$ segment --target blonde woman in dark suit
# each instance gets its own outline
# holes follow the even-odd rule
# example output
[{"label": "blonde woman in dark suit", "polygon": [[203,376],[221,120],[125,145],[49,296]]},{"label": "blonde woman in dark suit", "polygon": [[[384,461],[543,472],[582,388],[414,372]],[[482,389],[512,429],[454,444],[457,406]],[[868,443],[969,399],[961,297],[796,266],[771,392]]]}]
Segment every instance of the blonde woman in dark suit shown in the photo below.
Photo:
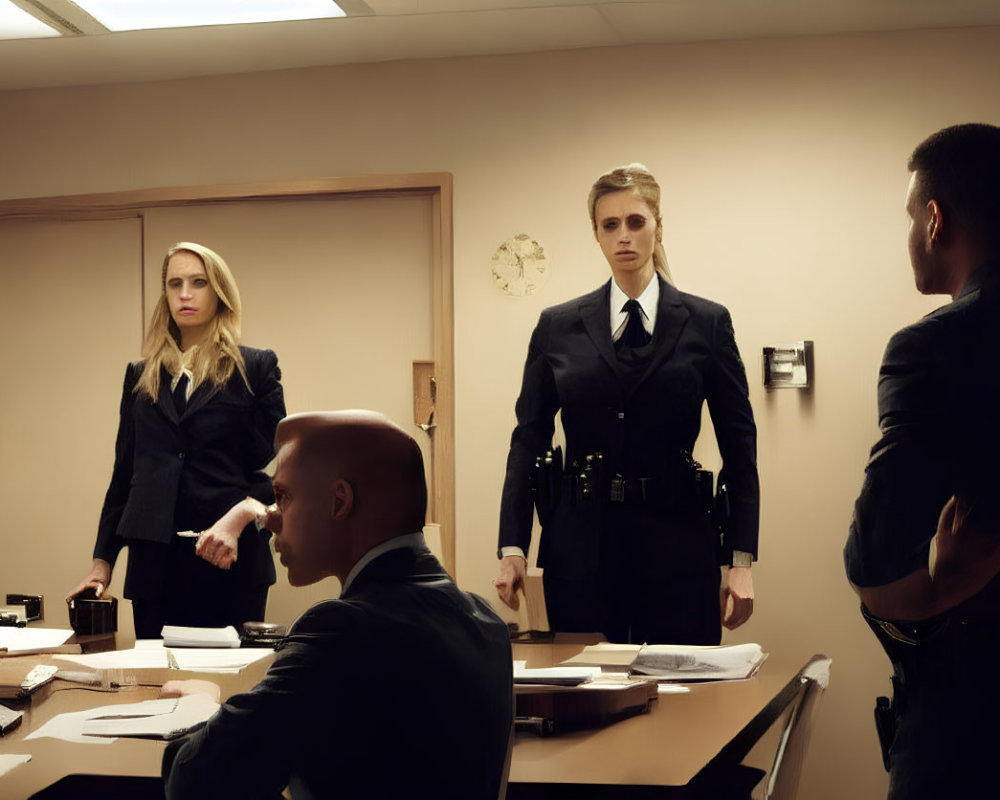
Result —
[{"label": "blonde woman in dark suit", "polygon": [[[240,346],[241,304],[237,286],[225,261],[207,246],[183,241],[170,248],[163,261],[161,291],[143,347],[143,360],[127,366],[121,403],[113,473],[101,515],[91,571],[69,596],[91,589],[103,594],[121,548],[129,548],[124,594],[132,600],[137,638],[158,638],[163,624],[220,626],[264,619],[268,587],[276,580],[269,545],[270,533],[253,524],[262,520],[273,497],[268,476],[261,471],[272,458],[275,428],[286,413],[277,359],[273,352]],[[197,539],[178,537],[178,531],[204,531]]]},{"label": "blonde woman in dark suit", "polygon": [[[612,272],[611,280],[596,291],[543,311],[530,341],[503,488],[499,539],[501,562],[496,585],[500,599],[516,609],[531,537],[533,500],[531,485],[536,459],[551,447],[556,412],[560,412],[567,448],[565,473],[542,478],[540,512],[543,529],[539,550],[548,616],[553,631],[601,631],[611,641],[717,644],[723,624],[734,629],[752,614],[753,594],[750,567],[757,550],[759,503],[755,426],[745,376],[728,311],[716,303],[678,291],[671,283],[661,242],[660,188],[643,165],[633,164],[601,176],[590,191],[589,208],[594,233]],[[708,513],[712,489],[690,458],[707,401],[724,464],[719,479],[727,485],[731,511],[722,540]]]}]

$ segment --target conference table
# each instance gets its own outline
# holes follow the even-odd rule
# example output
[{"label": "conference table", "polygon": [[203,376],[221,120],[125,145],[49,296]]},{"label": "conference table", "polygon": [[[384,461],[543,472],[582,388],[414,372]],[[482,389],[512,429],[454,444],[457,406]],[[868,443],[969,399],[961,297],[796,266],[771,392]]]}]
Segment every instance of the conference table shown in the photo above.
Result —
[{"label": "conference table", "polygon": [[[690,788],[707,773],[739,764],[758,740],[782,718],[802,691],[802,671],[815,658],[800,654],[771,654],[754,677],[749,680],[692,684],[688,693],[661,694],[648,711],[596,729],[573,730],[550,736],[518,731],[515,738],[508,788],[508,798],[624,796],[628,786],[644,797],[693,797]],[[24,741],[24,737],[56,714],[116,703],[130,703],[157,697],[157,686],[131,686],[111,692],[95,691],[56,679],[19,707],[25,714],[21,725],[0,739],[0,754],[31,754],[31,760],[0,777],[0,796],[6,800],[26,798],[69,775],[89,775],[158,777],[165,743],[151,740],[120,738],[109,744],[78,744],[47,738]],[[514,644],[514,656],[532,667],[553,665],[581,651],[581,641],[557,641],[552,643]],[[267,661],[253,665],[237,676],[175,675],[215,679],[221,684],[224,697],[254,685],[267,667]]]},{"label": "conference table", "polygon": [[[661,694],[648,711],[599,728],[571,731],[547,737],[524,731],[516,734],[509,780],[508,798],[526,798],[631,796],[625,787],[635,787],[631,795],[645,797],[684,798],[705,796],[704,785],[719,775],[731,774],[766,733],[773,731],[805,689],[804,670],[823,655],[770,654],[754,677],[746,680],[697,683],[690,684],[688,693]],[[514,659],[525,659],[527,668],[553,666],[582,650],[580,642],[558,642],[551,644],[515,644]],[[774,748],[765,757],[773,759]]]},{"label": "conference table", "polygon": [[[262,678],[274,656],[270,656],[241,670],[239,674],[209,674],[170,670],[143,670],[139,672],[140,685],[124,686],[110,691],[58,679],[52,680],[23,701],[0,701],[24,713],[21,724],[0,738],[0,754],[30,754],[31,760],[0,776],[0,799],[5,800],[24,800],[69,776],[113,776],[117,778],[158,778],[165,741],[122,737],[109,742],[104,740],[90,744],[79,744],[48,737],[26,740],[26,736],[58,714],[80,711],[99,706],[132,703],[159,698],[159,686],[167,680],[191,678],[214,681],[220,685],[223,697],[251,688]],[[137,784],[121,784],[116,791],[113,781],[103,785],[93,780],[81,794],[78,783],[73,792],[65,794],[76,798],[100,796],[105,800],[138,796]],[[84,646],[85,653],[114,648],[114,634],[102,637],[92,637]],[[87,670],[47,655],[7,657],[57,665],[70,669]],[[141,791],[146,792],[153,781],[144,781]]]}]

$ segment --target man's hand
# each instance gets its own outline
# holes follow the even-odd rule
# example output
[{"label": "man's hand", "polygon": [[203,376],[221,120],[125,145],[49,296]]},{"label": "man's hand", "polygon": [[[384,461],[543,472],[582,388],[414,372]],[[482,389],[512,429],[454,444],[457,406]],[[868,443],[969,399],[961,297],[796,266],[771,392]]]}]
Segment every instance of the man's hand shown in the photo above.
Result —
[{"label": "man's hand", "polygon": [[160,691],[160,697],[176,697],[197,694],[207,695],[217,703],[220,702],[221,692],[220,687],[211,681],[192,679],[190,680],[174,680],[164,683]]},{"label": "man's hand", "polygon": [[732,630],[745,623],[752,616],[754,599],[751,571],[751,567],[728,567],[723,569],[720,593],[720,602],[722,618],[722,624],[728,629]]},{"label": "man's hand", "polygon": [[111,579],[111,567],[110,563],[102,559],[94,558],[91,570],[85,578],[67,595],[66,599],[69,600],[77,596],[88,589],[94,589],[96,598],[100,598],[104,592]]},{"label": "man's hand", "polygon": [[971,510],[965,502],[953,496],[943,507],[936,532],[932,540],[927,565],[898,580],[879,586],[865,587],[853,586],[870,613],[885,620],[911,622],[929,619],[948,611],[979,593],[1000,571],[1000,531],[987,530],[971,516]]},{"label": "man's hand", "polygon": [[518,610],[520,601],[517,595],[518,590],[523,592],[526,572],[526,561],[522,556],[507,556],[501,559],[498,577],[493,581],[499,597],[506,605],[514,610]]},{"label": "man's hand", "polygon": [[941,586],[950,588],[954,584],[963,584],[973,593],[978,592],[990,581],[1000,565],[1000,531],[984,529],[971,515],[972,509],[962,498],[952,496],[942,510],[935,535],[931,542],[928,563],[928,571],[932,580]]}]

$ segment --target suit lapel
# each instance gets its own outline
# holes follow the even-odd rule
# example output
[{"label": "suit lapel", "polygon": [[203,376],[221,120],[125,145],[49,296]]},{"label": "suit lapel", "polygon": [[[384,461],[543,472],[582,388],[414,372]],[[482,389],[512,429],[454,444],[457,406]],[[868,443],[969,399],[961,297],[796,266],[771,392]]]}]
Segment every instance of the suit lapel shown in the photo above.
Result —
[{"label": "suit lapel", "polygon": [[160,383],[158,398],[156,405],[157,409],[174,425],[178,425],[179,419],[172,395],[171,386],[172,377],[165,368],[161,368]]},{"label": "suit lapel", "polygon": [[214,385],[209,381],[203,381],[194,391],[190,397],[182,414],[178,416],[172,394],[171,387],[172,377],[164,367],[161,374],[159,397],[156,405],[160,412],[174,425],[178,425],[180,421],[194,413],[207,403],[215,393]]},{"label": "suit lapel", "polygon": [[181,417],[183,419],[189,415],[194,413],[207,403],[216,392],[215,386],[211,382],[206,380],[201,383],[194,391],[189,399],[185,410]]},{"label": "suit lapel", "polygon": [[610,329],[610,281],[603,286],[580,299],[579,311],[584,327],[596,350],[611,369],[620,385],[625,388],[625,375],[615,352]]},{"label": "suit lapel", "polygon": [[659,296],[656,321],[653,336],[653,352],[648,365],[639,381],[631,387],[630,394],[635,392],[649,376],[657,371],[664,362],[671,357],[690,315],[681,300],[680,293],[675,287],[668,283],[657,273],[656,278],[659,282]]}]

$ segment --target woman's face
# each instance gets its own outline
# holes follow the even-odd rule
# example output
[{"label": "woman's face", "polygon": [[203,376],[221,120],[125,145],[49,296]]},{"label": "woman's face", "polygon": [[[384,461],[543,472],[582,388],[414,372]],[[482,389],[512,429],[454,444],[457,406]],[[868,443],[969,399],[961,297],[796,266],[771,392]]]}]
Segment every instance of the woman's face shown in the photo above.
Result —
[{"label": "woman's face", "polygon": [[165,280],[165,292],[171,316],[181,333],[181,345],[183,349],[200,341],[204,336],[218,309],[219,300],[209,282],[205,267],[200,258],[192,252],[180,251],[169,257]]},{"label": "woman's face", "polygon": [[596,235],[604,255],[613,271],[640,272],[653,269],[652,257],[659,234],[659,228],[652,210],[635,190],[627,189],[605,195],[598,199],[595,209]]}]

